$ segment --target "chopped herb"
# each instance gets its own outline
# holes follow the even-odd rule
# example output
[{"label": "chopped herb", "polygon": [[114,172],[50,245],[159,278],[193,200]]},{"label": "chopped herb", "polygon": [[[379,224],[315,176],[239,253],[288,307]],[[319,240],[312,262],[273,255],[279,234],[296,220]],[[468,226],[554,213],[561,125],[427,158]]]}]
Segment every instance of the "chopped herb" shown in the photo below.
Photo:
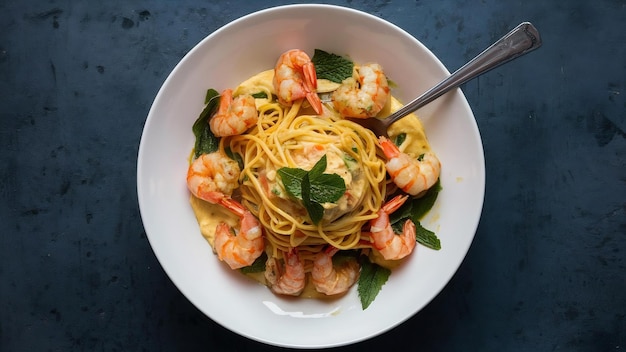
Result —
[{"label": "chopped herb", "polygon": [[252,94],[252,95],[255,99],[259,99],[263,98],[267,99],[268,97],[268,95],[264,92],[260,92],[256,93]]},{"label": "chopped herb", "polygon": [[382,287],[387,281],[391,273],[390,270],[379,265],[371,262],[366,256],[362,256],[361,265],[361,270],[358,282],[358,293],[362,305],[362,309],[365,310],[374,300],[380,291]]},{"label": "chopped herb", "polygon": [[357,168],[358,164],[356,159],[350,155],[346,153],[344,153],[342,157],[342,159],[348,170],[353,171]]},{"label": "chopped herb", "polygon": [[196,138],[194,149],[194,158],[196,158],[203,154],[206,154],[214,152],[218,149],[219,139],[211,131],[208,121],[211,116],[216,110],[219,104],[219,93],[213,89],[208,89],[205,99],[206,104],[207,104],[193,125],[192,130]]},{"label": "chopped herb", "polygon": [[343,80],[352,76],[354,64],[353,62],[341,56],[323,51],[319,49],[315,49],[314,55],[312,59],[316,70],[317,79],[327,79],[340,84]]},{"label": "chopped herb", "polygon": [[397,146],[400,146],[405,141],[407,136],[406,133],[401,133],[396,136],[394,140],[394,144]]}]

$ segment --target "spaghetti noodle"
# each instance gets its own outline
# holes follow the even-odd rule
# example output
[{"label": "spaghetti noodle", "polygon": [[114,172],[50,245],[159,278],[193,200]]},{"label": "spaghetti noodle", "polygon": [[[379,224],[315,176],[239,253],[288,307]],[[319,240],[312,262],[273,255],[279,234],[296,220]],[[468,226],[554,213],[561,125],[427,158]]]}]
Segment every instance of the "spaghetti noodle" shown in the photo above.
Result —
[{"label": "spaghetti noodle", "polygon": [[[359,248],[362,238],[362,227],[370,220],[374,218],[384,199],[386,189],[384,161],[378,156],[377,140],[372,132],[350,121],[333,114],[323,117],[301,114],[303,109],[300,101],[287,109],[274,101],[260,106],[257,126],[248,133],[221,139],[221,147],[242,156],[244,165],[240,178],[243,203],[259,219],[266,231],[265,235],[271,249],[271,255],[277,257],[291,248],[298,247],[303,258],[309,260],[325,246],[329,244],[342,250]],[[323,154],[329,158],[329,170],[342,176],[347,186],[347,193],[335,204],[326,204],[324,218],[319,224],[312,224],[306,213],[306,209],[297,201],[290,198],[277,178],[277,170],[283,167],[306,167],[317,160]]]},{"label": "spaghetti noodle", "polygon": [[[273,83],[275,70],[266,70],[241,83],[234,91],[234,96],[262,93],[255,101],[258,118],[253,126],[243,133],[225,135],[219,139],[218,155],[238,156],[241,169],[232,199],[253,215],[262,229],[266,259],[265,279],[270,286],[275,285],[281,274],[279,262],[301,261],[303,273],[311,273],[315,288],[320,292],[343,292],[354,283],[355,262],[338,271],[349,270],[351,279],[340,288],[328,281],[330,276],[320,276],[319,265],[339,251],[356,250],[383,252],[379,243],[399,251],[408,242],[408,251],[391,258],[374,255],[374,261],[396,260],[410,253],[415,243],[415,227],[406,227],[402,236],[395,236],[387,217],[407,199],[392,196],[401,192],[388,175],[389,150],[405,155],[413,163],[419,163],[417,156],[431,152],[420,121],[413,115],[391,126],[389,133],[391,137],[402,133],[404,138],[400,149],[374,135],[372,131],[342,117],[331,102],[325,99],[322,111],[316,106],[316,113],[306,99],[296,99],[289,106],[277,100]],[[315,221],[304,197],[305,190],[302,182],[299,196],[295,196],[285,181],[284,170],[296,170],[304,174],[317,167],[323,158],[323,172],[342,180],[340,195],[332,201],[321,201],[318,205],[321,213]],[[235,226],[238,220],[222,208],[218,201],[204,202],[192,195],[191,203],[204,235],[214,247],[217,222]],[[378,107],[379,114],[387,114],[402,105],[390,95],[387,103]],[[337,85],[320,82],[332,87],[325,92],[336,90]],[[419,170],[419,166],[411,164],[405,167]],[[300,295],[301,288],[287,294]],[[237,210],[241,218],[244,210]],[[391,234],[391,239],[381,239]],[[222,115],[226,112],[219,108]]]}]

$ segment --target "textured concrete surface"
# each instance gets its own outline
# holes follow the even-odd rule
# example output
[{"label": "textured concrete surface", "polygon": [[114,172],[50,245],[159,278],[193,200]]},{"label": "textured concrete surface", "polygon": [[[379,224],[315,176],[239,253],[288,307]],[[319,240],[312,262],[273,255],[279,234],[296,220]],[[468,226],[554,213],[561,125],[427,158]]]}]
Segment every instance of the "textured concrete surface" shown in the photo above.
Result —
[{"label": "textured concrete surface", "polygon": [[[104,1],[35,0],[0,2],[0,351],[183,351],[208,350],[272,351],[280,349],[248,340],[218,326],[189,303],[163,272],[150,247],[140,219],[135,186],[137,150],[145,118],[156,92],[176,63],[201,39],[234,18],[288,1]],[[400,349],[435,351],[618,351],[626,348],[626,0],[579,1],[575,0],[390,1],[328,1],[368,12],[393,22],[421,40],[452,71],[521,21],[529,20],[539,28],[545,43],[540,50],[465,85],[463,89],[476,115],[485,148],[487,179],[485,205],[476,238],[463,264],[446,288],[422,312],[382,336],[337,350],[350,351]]]}]

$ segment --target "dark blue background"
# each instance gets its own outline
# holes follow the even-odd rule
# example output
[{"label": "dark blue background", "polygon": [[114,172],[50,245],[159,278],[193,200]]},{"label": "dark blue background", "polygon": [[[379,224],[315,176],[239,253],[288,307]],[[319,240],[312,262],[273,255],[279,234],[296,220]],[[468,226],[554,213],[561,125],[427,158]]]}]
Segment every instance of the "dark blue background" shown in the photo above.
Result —
[{"label": "dark blue background", "polygon": [[[156,92],[178,61],[198,42],[217,28],[243,15],[287,1],[97,1],[0,1],[0,351],[184,351],[207,350],[274,351],[280,349],[245,339],[217,325],[193,307],[164,274],[149,245],[139,214],[136,192],[136,158],[143,125]],[[349,351],[401,349],[432,351],[613,351],[626,349],[626,0],[586,0],[378,1],[329,1],[375,14],[404,28],[431,49],[450,70],[454,70],[521,21],[533,21],[544,39],[543,48],[466,84],[463,89],[479,123],[485,150],[487,182],[483,213],[476,237],[465,261],[446,288],[420,313],[386,334],[339,350]]]}]

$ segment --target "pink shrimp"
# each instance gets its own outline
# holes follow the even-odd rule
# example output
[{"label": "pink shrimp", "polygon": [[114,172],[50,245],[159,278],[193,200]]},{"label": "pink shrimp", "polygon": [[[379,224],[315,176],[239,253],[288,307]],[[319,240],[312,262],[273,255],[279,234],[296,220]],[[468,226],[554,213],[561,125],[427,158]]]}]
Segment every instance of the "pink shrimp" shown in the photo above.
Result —
[{"label": "pink shrimp", "polygon": [[347,117],[366,118],[376,116],[384,107],[389,97],[390,89],[385,75],[380,65],[375,63],[360,66],[362,67],[358,68],[358,78],[351,77],[343,81],[341,86],[333,93],[332,98],[334,107],[342,116]]},{"label": "pink shrimp", "polygon": [[230,227],[224,222],[217,224],[214,242],[214,248],[220,260],[226,262],[233,270],[251,265],[264,251],[264,241],[262,228],[258,220],[241,203],[229,198],[225,198],[221,203],[232,212],[240,217],[240,228],[237,234],[233,234]]},{"label": "pink shrimp", "polygon": [[238,180],[240,173],[240,169],[238,163],[224,154],[219,152],[215,152],[208,154],[203,154],[192,162],[187,173],[187,185],[192,194],[199,198],[214,204],[218,204],[224,199],[230,197],[234,189],[238,187]]},{"label": "pink shrimp", "polygon": [[231,89],[225,89],[220,96],[220,103],[218,111],[210,118],[209,123],[211,130],[215,136],[228,136],[241,134],[251,127],[255,125],[258,119],[258,112],[256,108],[254,97],[248,94],[244,94],[233,98]]},{"label": "pink shrimp", "polygon": [[441,169],[440,162],[434,153],[430,152],[425,153],[418,159],[413,158],[406,154],[401,152],[396,145],[385,137],[380,137],[379,142],[384,153],[388,160],[386,164],[387,171],[394,183],[405,192],[410,194],[416,196],[427,190],[435,184],[439,177]]},{"label": "pink shrimp", "polygon": [[298,296],[303,290],[305,286],[305,274],[304,263],[301,259],[296,248],[292,248],[289,252],[285,253],[284,258],[284,268],[277,258],[270,258],[266,263],[265,277],[269,287],[274,293],[286,295]]},{"label": "pink shrimp", "polygon": [[340,294],[345,292],[355,283],[359,276],[360,267],[356,260],[346,260],[337,268],[333,267],[332,257],[340,250],[334,247],[330,246],[316,255],[311,275],[313,284],[318,292],[328,295]]},{"label": "pink shrimp", "polygon": [[316,91],[317,87],[317,78],[314,65],[309,57],[303,50],[293,49],[282,54],[277,61],[274,72],[273,84],[280,103],[290,107],[295,100],[306,98],[318,115],[322,113],[322,103]]},{"label": "pink shrimp", "polygon": [[380,252],[385,259],[390,260],[396,260],[405,257],[411,253],[416,245],[416,227],[412,220],[408,219],[404,224],[402,234],[396,235],[391,226],[388,216],[402,206],[408,197],[407,195],[399,195],[384,204],[378,212],[378,217],[370,221],[370,238],[373,242],[373,247]]}]

